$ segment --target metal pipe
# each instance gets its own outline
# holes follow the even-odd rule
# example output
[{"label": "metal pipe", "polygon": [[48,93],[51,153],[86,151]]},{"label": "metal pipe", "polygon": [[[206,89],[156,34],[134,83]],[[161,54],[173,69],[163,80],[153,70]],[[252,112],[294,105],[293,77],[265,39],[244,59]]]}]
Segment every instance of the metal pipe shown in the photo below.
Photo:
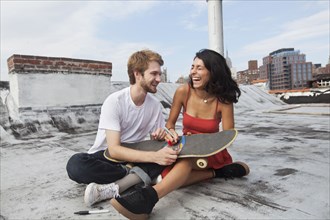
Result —
[{"label": "metal pipe", "polygon": [[206,0],[208,5],[208,25],[209,45],[209,49],[211,49],[218,52],[219,53],[224,56],[224,49],[223,32],[223,28],[222,7],[222,0]]}]

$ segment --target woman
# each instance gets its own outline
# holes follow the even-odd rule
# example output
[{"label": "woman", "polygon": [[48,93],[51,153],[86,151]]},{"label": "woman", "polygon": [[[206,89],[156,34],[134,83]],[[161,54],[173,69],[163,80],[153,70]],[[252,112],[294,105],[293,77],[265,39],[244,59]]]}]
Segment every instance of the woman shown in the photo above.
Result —
[{"label": "woman", "polygon": [[[195,57],[190,72],[189,79],[189,83],[181,86],[176,91],[173,100],[171,111],[166,126],[171,132],[177,135],[174,128],[178,117],[183,108],[183,134],[214,133],[219,131],[219,126],[222,121],[222,130],[234,129],[234,110],[233,103],[237,102],[240,95],[240,91],[237,84],[231,77],[231,72],[226,63],[225,59],[215,51],[205,49],[198,52]],[[232,163],[232,158],[226,149],[217,154],[208,158],[208,168],[213,168],[216,176],[218,169],[230,164],[226,169],[221,171],[228,171],[219,173],[219,175],[227,178],[234,177],[240,177],[249,173],[249,169],[247,165],[241,162]]]},{"label": "woman", "polygon": [[[183,134],[210,133],[214,133],[219,131],[220,122],[222,122],[222,129],[225,130],[234,128],[234,110],[233,103],[237,103],[240,92],[236,82],[232,79],[230,70],[227,65],[225,59],[218,53],[209,49],[204,49],[196,53],[189,75],[190,80],[189,84],[182,85],[176,91],[173,100],[171,111],[166,126],[175,136],[169,140],[176,143],[178,136],[175,130],[175,123],[183,107]],[[249,174],[249,168],[244,162],[237,162],[233,163],[232,158],[226,149],[217,154],[208,158],[208,167],[201,169],[196,164],[196,159],[187,158],[179,159],[171,168],[166,170],[163,180],[155,185],[136,190],[122,197],[110,200],[115,209],[128,218],[133,219],[145,218],[152,210],[158,200],[177,188],[201,181],[207,179],[215,177],[226,178],[241,177]]]}]

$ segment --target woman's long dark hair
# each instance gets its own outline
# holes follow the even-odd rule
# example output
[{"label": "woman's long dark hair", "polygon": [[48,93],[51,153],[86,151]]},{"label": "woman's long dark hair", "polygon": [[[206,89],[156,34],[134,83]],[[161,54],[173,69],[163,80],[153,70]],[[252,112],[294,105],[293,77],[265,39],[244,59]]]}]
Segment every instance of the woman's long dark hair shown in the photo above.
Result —
[{"label": "woman's long dark hair", "polygon": [[[225,103],[237,103],[238,99],[241,94],[241,92],[236,82],[232,79],[231,72],[228,66],[224,57],[218,53],[212,50],[207,49],[203,49],[196,53],[194,59],[198,58],[202,60],[205,66],[210,73],[210,78],[205,88],[206,91],[212,95],[216,96],[220,102]],[[190,84],[193,89],[193,85],[192,80],[190,75]]]}]

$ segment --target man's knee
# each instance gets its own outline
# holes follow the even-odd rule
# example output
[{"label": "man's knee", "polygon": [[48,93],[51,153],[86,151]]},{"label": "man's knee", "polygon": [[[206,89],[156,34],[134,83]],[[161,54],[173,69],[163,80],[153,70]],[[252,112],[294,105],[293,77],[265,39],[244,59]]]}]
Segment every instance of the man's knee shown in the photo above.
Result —
[{"label": "man's knee", "polygon": [[66,167],[67,173],[70,179],[77,182],[78,183],[82,183],[81,180],[80,180],[83,174],[82,171],[83,170],[81,166],[81,157],[83,153],[77,153],[79,154],[74,154],[68,161]]}]

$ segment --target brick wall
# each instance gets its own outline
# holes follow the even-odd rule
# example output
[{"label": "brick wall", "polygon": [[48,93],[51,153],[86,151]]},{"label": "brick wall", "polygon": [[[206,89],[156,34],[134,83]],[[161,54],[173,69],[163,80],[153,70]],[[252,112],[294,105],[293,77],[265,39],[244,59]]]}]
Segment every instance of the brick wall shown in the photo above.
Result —
[{"label": "brick wall", "polygon": [[9,73],[36,73],[34,72],[43,73],[68,73],[91,74],[99,74],[112,75],[112,63],[110,62],[98,61],[78,59],[67,58],[55,57],[33,56],[27,55],[19,55],[15,54],[8,58],[7,63],[8,65]]}]

